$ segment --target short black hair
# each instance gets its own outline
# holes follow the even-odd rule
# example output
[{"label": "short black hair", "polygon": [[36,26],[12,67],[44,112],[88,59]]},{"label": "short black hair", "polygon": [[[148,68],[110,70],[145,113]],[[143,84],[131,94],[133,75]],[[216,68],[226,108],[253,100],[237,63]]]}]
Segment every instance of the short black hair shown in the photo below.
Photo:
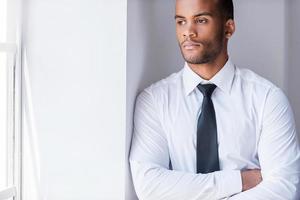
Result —
[{"label": "short black hair", "polygon": [[218,0],[218,3],[219,9],[221,13],[225,20],[234,19],[234,11],[233,0]]}]

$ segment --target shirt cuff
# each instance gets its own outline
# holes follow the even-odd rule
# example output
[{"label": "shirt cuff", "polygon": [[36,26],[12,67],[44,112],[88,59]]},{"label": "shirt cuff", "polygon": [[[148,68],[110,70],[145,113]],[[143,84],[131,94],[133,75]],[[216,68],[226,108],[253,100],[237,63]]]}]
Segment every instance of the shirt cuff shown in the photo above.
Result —
[{"label": "shirt cuff", "polygon": [[233,195],[242,192],[242,183],[241,172],[238,170],[224,170],[222,171],[214,172],[215,174],[215,178],[217,186],[217,198],[220,199],[232,196]]}]

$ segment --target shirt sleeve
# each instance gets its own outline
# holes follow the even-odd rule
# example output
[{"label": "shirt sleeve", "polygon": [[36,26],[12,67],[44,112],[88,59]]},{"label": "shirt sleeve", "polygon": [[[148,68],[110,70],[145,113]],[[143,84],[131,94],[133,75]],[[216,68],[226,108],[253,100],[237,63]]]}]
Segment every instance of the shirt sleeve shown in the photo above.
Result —
[{"label": "shirt sleeve", "polygon": [[167,200],[165,199],[180,200],[186,199],[193,200],[213,200],[225,198],[237,193],[241,192],[242,188],[241,177],[240,171],[234,170],[228,170],[205,174],[198,174],[172,170],[169,170],[169,156],[168,143],[165,132],[163,131],[156,106],[157,104],[154,100],[153,96],[150,92],[145,90],[139,95],[137,99],[134,117],[134,128],[130,156],[130,165],[135,189],[138,197],[142,200]]},{"label": "shirt sleeve", "polygon": [[268,96],[265,105],[262,124],[261,137],[258,145],[258,155],[260,163],[263,180],[260,184],[250,190],[236,195],[230,198],[230,200],[300,200],[299,191],[300,163],[300,157],[299,144],[296,132],[295,124],[292,111],[287,98],[279,88],[271,90]]}]

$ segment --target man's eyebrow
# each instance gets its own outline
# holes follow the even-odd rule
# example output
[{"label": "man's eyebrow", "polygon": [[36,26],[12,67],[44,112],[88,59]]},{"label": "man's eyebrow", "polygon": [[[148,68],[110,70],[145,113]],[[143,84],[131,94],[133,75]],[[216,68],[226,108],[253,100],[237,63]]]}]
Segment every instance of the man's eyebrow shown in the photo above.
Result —
[{"label": "man's eyebrow", "polygon": [[174,19],[181,18],[186,18],[184,17],[179,15],[175,15]]},{"label": "man's eyebrow", "polygon": [[[203,12],[199,13],[193,16],[193,17],[206,16],[213,16],[213,14],[209,12]],[[180,18],[186,18],[183,16],[179,15],[175,15],[174,19],[175,17],[175,19]]]},{"label": "man's eyebrow", "polygon": [[199,13],[193,16],[196,17],[203,16],[204,15],[209,16],[213,16],[213,14],[209,12],[203,12]]}]

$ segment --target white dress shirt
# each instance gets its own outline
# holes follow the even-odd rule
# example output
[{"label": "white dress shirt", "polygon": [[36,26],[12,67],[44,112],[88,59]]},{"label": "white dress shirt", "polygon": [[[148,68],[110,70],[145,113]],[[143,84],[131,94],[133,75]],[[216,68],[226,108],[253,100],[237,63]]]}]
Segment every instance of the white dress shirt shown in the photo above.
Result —
[{"label": "white dress shirt", "polygon": [[[130,156],[130,162],[133,180],[137,195],[142,200],[213,200],[227,198],[231,200],[299,200],[300,154],[293,114],[287,98],[280,89],[268,81],[249,70],[235,67],[229,59],[224,67],[209,81],[204,80],[190,69],[187,63],[182,70],[146,88],[137,98],[134,117],[134,131]],[[197,88],[198,83],[214,83],[217,87],[212,96],[216,117],[220,171],[207,174],[196,174],[196,149],[197,121],[200,114],[203,96]],[[241,170],[261,168],[263,180],[260,184],[246,192],[242,192]],[[172,169],[169,168],[171,162]]]}]

